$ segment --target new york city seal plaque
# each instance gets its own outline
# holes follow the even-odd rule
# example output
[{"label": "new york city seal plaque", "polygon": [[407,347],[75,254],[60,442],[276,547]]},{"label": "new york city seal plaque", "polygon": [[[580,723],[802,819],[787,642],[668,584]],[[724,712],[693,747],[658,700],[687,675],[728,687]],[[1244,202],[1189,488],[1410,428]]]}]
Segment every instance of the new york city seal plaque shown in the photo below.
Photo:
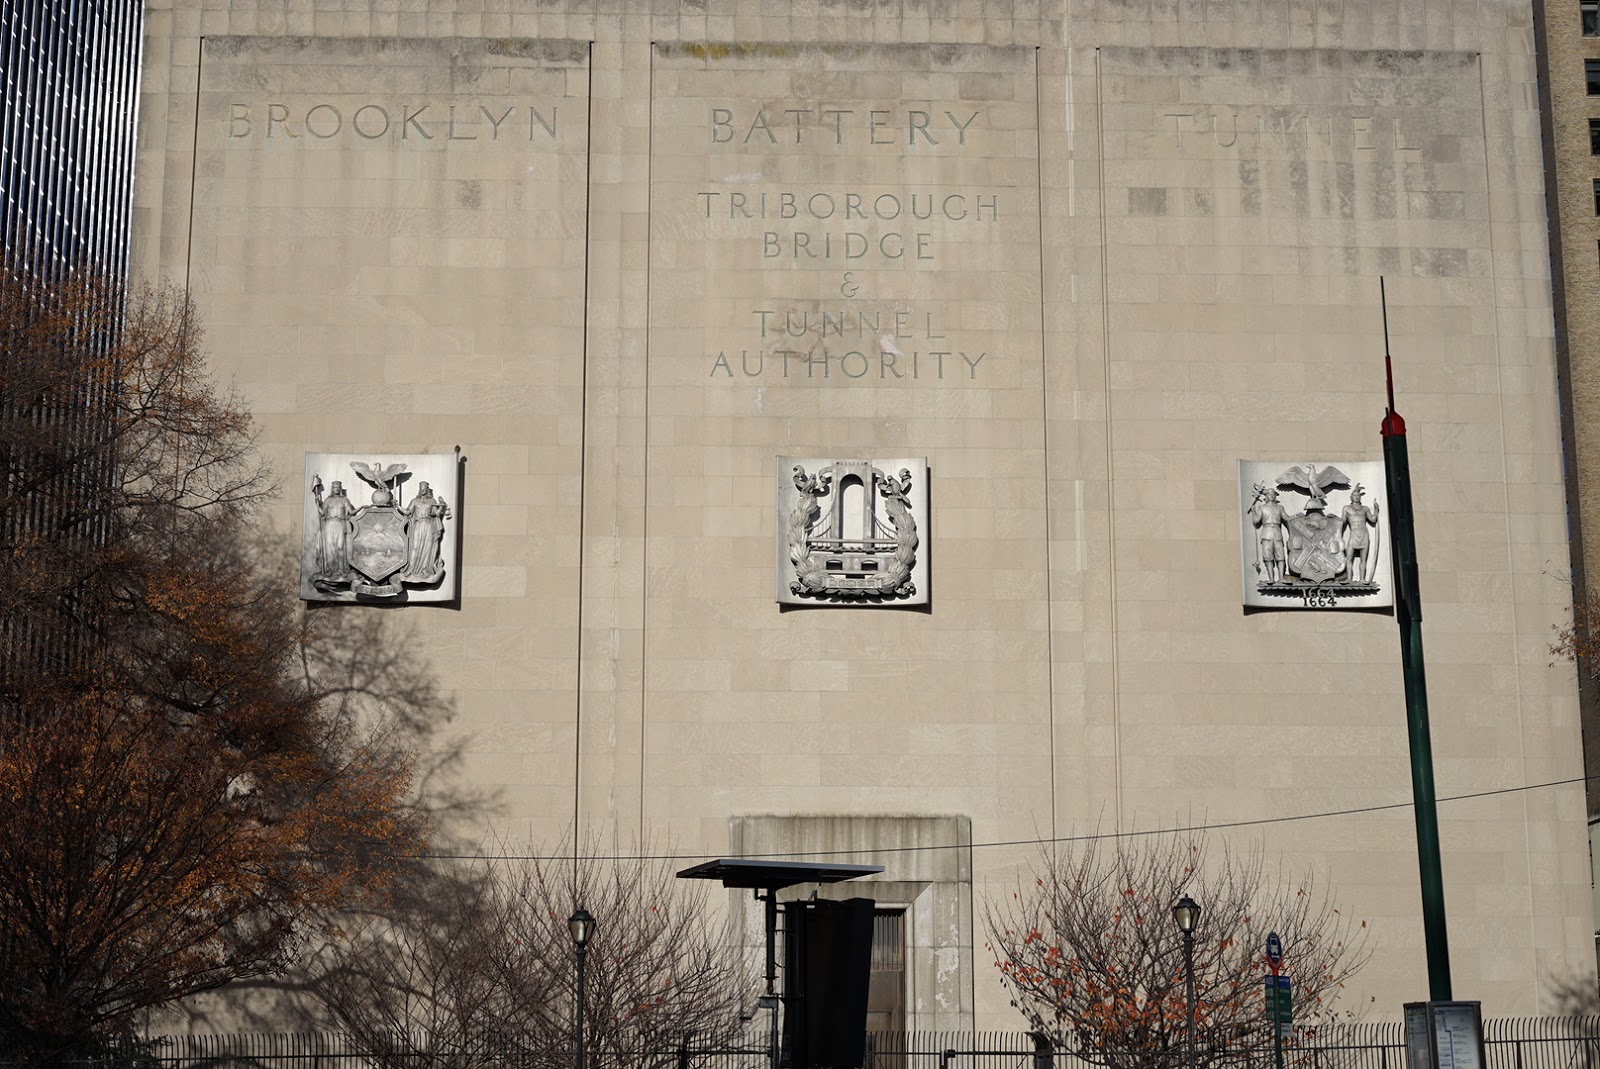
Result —
[{"label": "new york city seal plaque", "polygon": [[1238,461],[1240,502],[1242,594],[1246,608],[1323,609],[1391,609],[1394,604],[1389,557],[1389,528],[1381,497],[1385,485],[1383,463],[1375,461]]}]

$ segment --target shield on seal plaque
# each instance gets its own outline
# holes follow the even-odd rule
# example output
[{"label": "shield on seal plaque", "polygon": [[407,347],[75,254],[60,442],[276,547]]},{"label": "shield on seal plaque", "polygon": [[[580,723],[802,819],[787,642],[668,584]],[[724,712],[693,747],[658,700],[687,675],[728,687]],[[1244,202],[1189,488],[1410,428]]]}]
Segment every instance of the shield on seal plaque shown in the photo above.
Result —
[{"label": "shield on seal plaque", "polygon": [[1320,511],[1309,511],[1303,515],[1290,517],[1287,522],[1290,529],[1289,568],[1292,573],[1312,582],[1324,582],[1333,578],[1346,568],[1343,559],[1336,547],[1339,524]]},{"label": "shield on seal plaque", "polygon": [[350,565],[377,585],[381,584],[406,564],[406,539],[403,519],[393,506],[365,506],[353,516],[350,549]]}]

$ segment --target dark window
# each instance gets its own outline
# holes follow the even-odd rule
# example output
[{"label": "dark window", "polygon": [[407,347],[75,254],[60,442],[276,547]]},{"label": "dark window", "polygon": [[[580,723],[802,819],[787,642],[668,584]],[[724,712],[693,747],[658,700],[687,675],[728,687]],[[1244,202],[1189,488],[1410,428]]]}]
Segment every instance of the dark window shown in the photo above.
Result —
[{"label": "dark window", "polygon": [[1580,0],[1580,15],[1582,35],[1586,37],[1593,37],[1600,36],[1600,0]]},{"label": "dark window", "polygon": [[[875,910],[868,995],[867,1031],[877,1033],[904,1033],[906,1025],[906,919],[904,909],[881,907]],[[905,1069],[904,1055],[878,1053],[873,1063],[881,1069]]]},{"label": "dark window", "polygon": [[1589,119],[1589,132],[1591,155],[1600,155],[1600,119]]},{"label": "dark window", "polygon": [[1600,179],[1597,179],[1592,182],[1595,207],[1595,214],[1600,217]]},{"label": "dark window", "polygon": [[1584,61],[1587,86],[1588,95],[1600,95],[1600,60],[1589,59]]}]

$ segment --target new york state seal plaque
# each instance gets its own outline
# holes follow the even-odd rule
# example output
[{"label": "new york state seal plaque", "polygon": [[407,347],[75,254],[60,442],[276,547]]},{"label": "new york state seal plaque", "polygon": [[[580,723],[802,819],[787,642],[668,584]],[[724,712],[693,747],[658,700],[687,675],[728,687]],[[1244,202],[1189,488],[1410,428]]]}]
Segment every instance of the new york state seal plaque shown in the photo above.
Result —
[{"label": "new york state seal plaque", "polygon": [[306,457],[300,595],[306,601],[390,603],[453,602],[458,595],[457,562],[458,529],[454,510],[459,507],[460,459],[454,454],[381,455],[308,453]]}]

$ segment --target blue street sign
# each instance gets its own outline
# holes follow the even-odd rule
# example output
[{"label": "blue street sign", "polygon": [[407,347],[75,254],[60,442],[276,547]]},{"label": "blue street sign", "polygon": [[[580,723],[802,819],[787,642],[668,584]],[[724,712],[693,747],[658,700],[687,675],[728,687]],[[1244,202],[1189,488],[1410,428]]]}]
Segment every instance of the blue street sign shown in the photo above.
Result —
[{"label": "blue street sign", "polygon": [[1266,957],[1275,970],[1282,962],[1282,946],[1280,938],[1276,932],[1269,932],[1266,938]]}]

